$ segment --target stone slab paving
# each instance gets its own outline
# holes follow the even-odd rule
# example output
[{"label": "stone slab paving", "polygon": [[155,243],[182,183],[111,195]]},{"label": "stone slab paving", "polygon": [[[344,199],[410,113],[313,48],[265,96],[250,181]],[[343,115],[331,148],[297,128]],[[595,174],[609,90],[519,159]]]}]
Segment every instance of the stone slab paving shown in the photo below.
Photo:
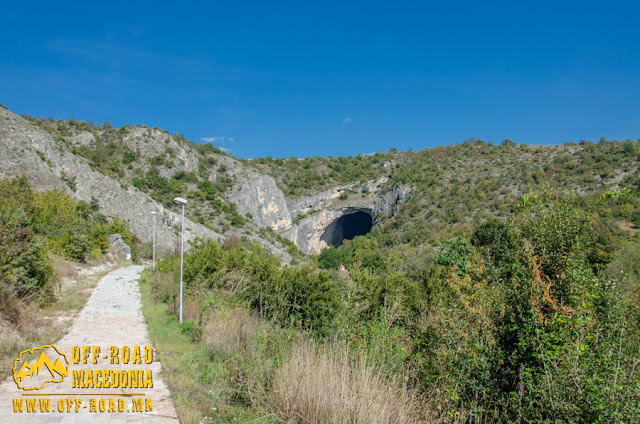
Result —
[{"label": "stone slab paving", "polygon": [[[100,281],[67,335],[54,344],[69,359],[68,374],[63,381],[46,383],[42,389],[28,390],[19,389],[12,375],[0,384],[0,424],[73,424],[78,423],[101,424],[129,424],[136,423],[173,424],[180,423],[168,390],[162,379],[160,362],[154,349],[152,363],[145,363],[145,345],[149,361],[152,347],[142,313],[138,280],[144,266],[128,266],[111,272]],[[95,373],[99,370],[101,376],[108,375],[121,383],[124,378],[149,370],[152,376],[152,387],[144,387],[141,378],[139,387],[131,387],[131,383],[116,388],[94,387],[105,383],[101,378],[88,379],[86,374],[89,370]],[[84,387],[73,387],[74,370],[76,375],[85,370],[85,383],[94,382]],[[41,412],[40,402],[49,398],[50,412]],[[118,363],[112,363],[112,345],[118,348]],[[28,412],[27,400],[36,401],[36,412]],[[52,348],[44,349],[47,357],[59,357]],[[100,348],[95,364],[91,363],[95,346]],[[136,346],[139,346],[141,363],[134,361]],[[15,412],[15,403],[23,401],[23,412]],[[139,399],[142,412],[135,412],[134,399]],[[44,367],[39,370],[44,375],[57,375]],[[88,346],[86,364],[83,363],[83,346]],[[108,412],[110,399],[116,407],[115,411]],[[118,412],[118,402],[123,406],[123,412]],[[37,359],[29,359],[29,364],[33,366]],[[78,347],[75,361],[73,347]],[[134,395],[121,395],[130,392]],[[39,375],[31,378],[43,378]],[[149,398],[151,402],[146,409]]]}]

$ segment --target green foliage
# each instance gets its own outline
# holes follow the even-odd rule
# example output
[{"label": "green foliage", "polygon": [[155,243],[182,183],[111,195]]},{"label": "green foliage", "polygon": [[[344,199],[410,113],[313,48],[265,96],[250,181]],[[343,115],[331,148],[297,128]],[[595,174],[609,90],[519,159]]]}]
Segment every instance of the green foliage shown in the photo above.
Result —
[{"label": "green foliage", "polygon": [[54,293],[48,291],[49,286],[52,282],[53,272],[46,255],[46,250],[31,229],[31,223],[27,215],[21,210],[12,210],[0,206],[0,284],[8,286],[13,296],[22,297],[45,290],[48,298]]},{"label": "green foliage", "polygon": [[490,220],[485,223],[478,226],[475,231],[471,240],[473,245],[480,248],[484,251],[489,262],[495,267],[499,267],[503,264],[512,262],[517,248],[515,237],[508,225],[504,222],[494,220]]},{"label": "green foliage", "polygon": [[532,242],[533,254],[538,256],[541,260],[540,264],[542,273],[549,277],[559,276],[565,272],[570,259],[584,254],[590,241],[591,228],[589,220],[584,210],[580,208],[575,199],[566,197],[554,198],[546,194],[534,204],[525,208],[524,212],[530,214],[519,219],[519,226],[523,237]]},{"label": "green foliage", "polygon": [[[22,177],[11,181],[0,181],[3,193],[2,208],[7,224],[16,228],[16,234],[24,234],[14,226],[24,227],[25,237],[21,243],[30,246],[46,245],[47,250],[71,260],[84,262],[92,251],[105,253],[108,248],[108,238],[111,233],[120,233],[126,242],[134,247],[137,242],[127,223],[117,218],[108,223],[105,217],[97,212],[89,205],[83,202],[77,202],[62,191],[51,190],[43,192],[33,192],[26,179]],[[41,261],[33,259],[34,266],[38,267]],[[13,239],[12,243],[20,244],[17,239]],[[36,251],[45,252],[40,246]]]},{"label": "green foliage", "polygon": [[[638,415],[637,355],[639,351],[640,252],[631,222],[640,222],[640,174],[637,170],[637,143],[605,140],[560,146],[525,146],[505,139],[500,146],[471,137],[462,143],[415,152],[400,152],[341,158],[262,158],[244,162],[272,175],[287,196],[304,196],[339,185],[352,184],[350,195],[371,196],[361,182],[388,176],[380,191],[390,193],[400,184],[412,190],[392,216],[376,216],[376,227],[367,235],[322,252],[316,259],[321,271],[307,265],[284,266],[254,244],[197,242],[185,259],[185,285],[190,314],[183,332],[193,338],[201,338],[205,313],[249,307],[290,334],[301,331],[313,334],[316,340],[341,343],[354,351],[364,352],[384,368],[408,376],[407,384],[417,389],[437,422],[635,422]],[[171,148],[134,171],[133,184],[165,203],[180,192],[203,209],[192,213],[203,223],[214,213],[234,225],[243,225],[245,218],[222,199],[234,175],[212,145],[191,145],[176,134],[177,140],[198,153],[198,174],[179,171],[166,180],[167,159],[176,156]],[[175,312],[178,264],[175,260],[157,265],[165,281],[155,289]],[[105,153],[84,152],[103,172],[110,172]],[[59,201],[59,216],[71,225],[79,212]],[[79,123],[57,123],[56,136],[72,135]],[[276,351],[288,342],[263,336],[264,350]],[[98,141],[102,152],[119,143],[115,132]],[[95,240],[107,233],[106,222],[86,233]],[[280,240],[274,232],[263,228],[260,235],[274,242]],[[348,267],[348,273],[334,272],[341,263]],[[235,380],[245,382],[245,374]]]},{"label": "green foliage", "polygon": [[467,267],[472,251],[472,247],[468,239],[463,236],[452,241],[443,243],[442,249],[437,258],[437,264],[447,267],[452,267],[456,269],[456,273],[460,276],[464,276],[467,271]]},{"label": "green foliage", "polygon": [[267,157],[244,162],[273,176],[287,195],[292,196],[306,195],[341,184],[377,178],[383,172],[383,159],[388,155],[379,153],[369,156],[359,155],[352,157],[311,157],[298,159],[294,157],[286,159]]},{"label": "green foliage", "polygon": [[[639,412],[636,400],[640,393],[635,372],[640,341],[640,283],[638,243],[623,243],[624,233],[607,231],[611,212],[626,200],[614,199],[604,203],[545,192],[531,192],[522,199],[517,214],[505,220],[490,219],[441,236],[439,247],[388,244],[389,229],[377,228],[368,235],[355,238],[338,248],[327,248],[316,258],[319,266],[333,271],[326,272],[307,266],[285,266],[257,246],[208,241],[195,243],[185,258],[185,286],[188,299],[196,299],[200,312],[223,305],[248,307],[286,329],[308,331],[319,341],[338,341],[363,354],[392,373],[406,373],[411,382],[431,402],[453,413],[439,416],[445,421],[459,416],[470,421],[541,422],[630,422]],[[171,283],[158,291],[169,304],[174,304],[179,266],[175,260],[167,265],[161,262],[157,269],[171,273]],[[196,318],[188,334],[202,334]],[[594,245],[609,253],[604,256],[593,255]],[[341,263],[348,266],[349,273],[334,272]],[[273,238],[273,233],[265,230],[263,236]]]},{"label": "green foliage", "polygon": [[618,251],[616,253],[611,262],[607,266],[605,274],[609,279],[619,280],[623,282],[622,288],[625,293],[625,297],[629,298],[631,302],[634,302],[640,306],[640,243],[633,242],[626,245]]},{"label": "green foliage", "polygon": [[107,226],[106,231],[108,235],[115,234],[120,234],[124,242],[133,247],[133,246],[137,245],[137,238],[130,229],[129,223],[125,220],[120,218],[112,218],[110,223]]},{"label": "green foliage", "polygon": [[341,246],[340,248],[330,247],[323,250],[318,257],[318,264],[322,269],[337,270],[340,264],[348,267],[354,263],[354,259],[352,250],[345,248]]},{"label": "green foliage", "polygon": [[135,152],[132,151],[128,149],[126,149],[123,153],[122,159],[122,163],[125,164],[129,164],[135,162],[137,159]]},{"label": "green foliage", "polygon": [[184,274],[184,284],[189,293],[197,293],[203,290],[224,290],[241,281],[245,284],[237,296],[236,301],[246,302],[263,316],[277,321],[284,325],[293,325],[307,328],[318,334],[326,334],[340,308],[339,293],[327,274],[313,269],[307,266],[297,267],[281,267],[277,258],[267,253],[257,246],[249,245],[250,251],[245,251],[246,247],[241,245],[226,248],[217,242],[208,240],[193,245],[185,257]]},{"label": "green foliage", "polygon": [[53,271],[48,261],[42,240],[36,235],[32,220],[33,208],[33,194],[25,177],[21,177],[13,180],[0,180],[0,286],[12,296],[19,298],[40,292],[48,298],[52,298]]}]

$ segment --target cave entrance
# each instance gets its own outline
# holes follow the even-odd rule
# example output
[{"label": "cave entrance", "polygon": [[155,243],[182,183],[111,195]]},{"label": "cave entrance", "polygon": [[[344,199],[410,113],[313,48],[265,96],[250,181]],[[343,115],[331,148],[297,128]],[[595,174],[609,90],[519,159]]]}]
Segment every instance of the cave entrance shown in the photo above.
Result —
[{"label": "cave entrance", "polygon": [[337,247],[341,246],[344,240],[350,240],[357,236],[366,234],[371,231],[373,224],[373,220],[371,212],[359,210],[360,211],[351,212],[344,215],[333,221],[326,229],[321,239],[330,246]]}]

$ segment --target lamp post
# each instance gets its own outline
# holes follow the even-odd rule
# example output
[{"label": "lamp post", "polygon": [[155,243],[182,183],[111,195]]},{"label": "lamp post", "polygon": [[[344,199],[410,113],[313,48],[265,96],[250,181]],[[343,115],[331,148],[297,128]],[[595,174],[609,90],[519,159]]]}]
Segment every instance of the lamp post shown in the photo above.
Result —
[{"label": "lamp post", "polygon": [[188,200],[177,196],[174,200],[175,203],[182,204],[182,224],[181,247],[181,258],[180,281],[180,296],[179,319],[179,323],[183,323],[183,265],[184,243],[184,220],[185,206]]},{"label": "lamp post", "polygon": [[168,228],[170,231],[170,251],[172,256],[174,255],[174,251],[173,236],[173,229],[170,225]]},{"label": "lamp post", "polygon": [[156,242],[156,216],[157,212],[155,211],[150,212],[153,216],[153,262],[152,269],[155,270],[155,262]]}]

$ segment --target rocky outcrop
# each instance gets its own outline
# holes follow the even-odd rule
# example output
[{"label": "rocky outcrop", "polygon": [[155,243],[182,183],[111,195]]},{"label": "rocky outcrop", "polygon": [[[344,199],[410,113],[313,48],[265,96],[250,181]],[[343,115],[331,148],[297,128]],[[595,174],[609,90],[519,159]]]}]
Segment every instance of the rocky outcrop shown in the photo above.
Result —
[{"label": "rocky outcrop", "polygon": [[[26,175],[34,189],[42,191],[52,189],[63,190],[77,199],[97,205],[100,211],[108,216],[122,218],[129,222],[131,229],[141,241],[148,242],[153,240],[153,223],[151,211],[158,212],[156,226],[156,240],[159,251],[168,251],[172,232],[176,233],[181,224],[180,208],[176,205],[173,210],[168,210],[139,190],[93,170],[86,159],[67,151],[47,133],[5,109],[0,109],[0,178]],[[185,219],[185,243],[199,237],[221,239],[221,235],[200,224]]]},{"label": "rocky outcrop", "polygon": [[410,191],[409,187],[401,185],[394,185],[394,186],[380,190],[375,197],[373,210],[376,215],[392,216],[404,202],[408,196]]},{"label": "rocky outcrop", "polygon": [[[193,144],[171,136],[162,130],[139,126],[126,126],[117,130],[101,127],[63,137],[53,137],[37,125],[14,114],[0,107],[0,178],[26,175],[35,190],[55,189],[64,191],[76,198],[96,206],[107,216],[125,219],[136,236],[145,243],[153,240],[153,217],[151,212],[156,212],[156,245],[159,253],[171,250],[171,239],[177,245],[182,223],[179,205],[171,205],[167,208],[133,185],[134,179],[153,170],[171,182],[177,171],[196,174],[213,182],[224,177],[224,185],[232,181],[231,187],[216,200],[235,209],[248,220],[243,227],[230,227],[224,216],[208,221],[209,228],[185,218],[185,242],[198,238],[211,238],[220,240],[226,237],[236,236],[259,242],[287,261],[290,257],[282,243],[272,237],[263,237],[259,229],[269,227],[295,243],[300,250],[307,253],[315,253],[340,239],[343,229],[337,222],[341,217],[358,212],[369,214],[374,224],[377,216],[392,216],[408,195],[408,188],[400,186],[389,187],[388,177],[336,187],[314,195],[294,200],[287,199],[271,176],[264,175],[232,157],[219,154],[207,157],[201,155]],[[111,143],[132,153],[136,160],[118,170],[118,175],[106,175],[93,168],[96,166],[83,156],[95,146]],[[206,207],[191,212],[193,216],[204,216],[215,211]],[[213,161],[216,170],[202,166],[201,160]],[[209,169],[209,175],[202,175],[204,169]],[[196,193],[195,187],[185,188]],[[210,228],[224,232],[224,236]]]},{"label": "rocky outcrop", "polygon": [[294,242],[300,251],[310,254],[316,254],[321,252],[325,248],[330,246],[330,236],[326,235],[327,229],[337,220],[341,217],[347,214],[359,211],[371,213],[371,209],[364,207],[344,206],[322,210],[303,220],[297,225],[293,226],[282,233],[282,236]]},{"label": "rocky outcrop", "polygon": [[398,185],[388,188],[384,185],[389,181],[385,176],[381,178],[367,182],[363,185],[352,184],[331,189],[313,196],[300,199],[293,205],[293,213],[300,217],[299,222],[282,232],[282,236],[294,242],[301,251],[311,254],[317,254],[323,249],[330,246],[334,236],[328,232],[337,220],[346,215],[358,212],[364,212],[371,215],[375,225],[377,215],[392,216],[402,204],[410,192],[408,187]]},{"label": "rocky outcrop", "polygon": [[290,227],[292,223],[292,218],[290,208],[282,191],[278,188],[274,179],[242,165],[237,161],[229,157],[220,159],[230,170],[236,180],[234,186],[227,195],[227,199],[235,203],[240,213],[251,218],[255,224],[261,227],[270,227],[275,230],[280,230]]},{"label": "rocky outcrop", "polygon": [[124,260],[131,261],[131,248],[122,238],[120,234],[112,234],[109,238],[109,242],[113,255],[120,260]]}]

